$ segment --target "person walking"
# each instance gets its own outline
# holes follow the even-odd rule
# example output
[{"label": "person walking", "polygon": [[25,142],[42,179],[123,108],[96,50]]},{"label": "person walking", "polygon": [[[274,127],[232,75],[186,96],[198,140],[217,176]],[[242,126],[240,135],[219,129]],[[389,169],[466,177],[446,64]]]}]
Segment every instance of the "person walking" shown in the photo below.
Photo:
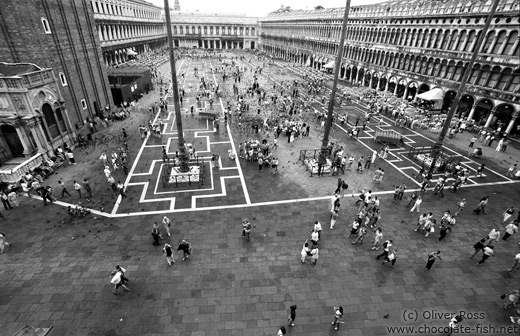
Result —
[{"label": "person walking", "polygon": [[250,241],[251,223],[246,219],[245,218],[242,222],[242,238],[248,241]]},{"label": "person walking", "polygon": [[302,263],[305,263],[306,259],[311,256],[310,251],[311,253],[311,249],[309,247],[308,241],[307,239],[303,245],[301,253],[301,259]]},{"label": "person walking", "polygon": [[337,219],[339,216],[339,212],[338,210],[335,210],[331,211],[330,228],[328,229],[333,230],[336,223]]},{"label": "person walking", "polygon": [[281,326],[278,331],[277,334],[277,336],[282,336],[286,335],[287,332],[285,327],[283,326]]},{"label": "person walking", "polygon": [[375,231],[373,247],[372,246],[372,250],[379,250],[383,237],[382,229],[379,226]]},{"label": "person walking", "polygon": [[460,213],[461,212],[463,211],[466,204],[466,198],[463,198],[462,200],[458,202],[458,208],[454,214],[454,216],[458,216]]},{"label": "person walking", "polygon": [[313,247],[318,245],[319,238],[319,234],[318,234],[317,230],[313,229],[311,232],[311,236],[310,240],[312,243]]},{"label": "person walking", "polygon": [[470,258],[472,259],[479,253],[477,252],[483,251],[483,250],[486,245],[485,246],[486,241],[488,238],[486,237],[481,239],[473,245],[474,251]]},{"label": "person walking", "polygon": [[4,189],[0,194],[0,198],[4,206],[5,210],[9,210],[13,208],[12,207],[9,201],[9,200],[6,189],[5,191]]},{"label": "person walking", "polygon": [[392,251],[391,250],[389,254],[388,253],[388,257],[383,261],[382,265],[385,265],[388,261],[393,269],[397,259],[397,254],[398,250],[396,249]]},{"label": "person walking", "polygon": [[408,187],[404,184],[406,183],[402,183],[399,187],[398,198],[399,200],[403,200],[402,199],[404,195],[404,193],[407,188]]},{"label": "person walking", "polygon": [[437,195],[437,193],[440,193],[441,197],[444,197],[443,191],[445,187],[445,185],[444,181],[438,182],[434,189],[433,194],[433,195]]},{"label": "person walking", "polygon": [[440,256],[441,251],[437,250],[428,254],[428,258],[427,262],[426,267],[427,270],[431,270],[432,267],[436,260],[437,259],[441,260],[442,262],[442,258]]},{"label": "person walking", "polygon": [[513,263],[509,269],[506,270],[510,272],[512,271],[519,270],[520,270],[520,253],[516,254],[514,259],[513,262]]},{"label": "person walking", "polygon": [[485,209],[489,201],[489,196],[487,196],[485,197],[480,199],[479,203],[476,209],[473,210],[473,213],[480,215],[481,211],[484,214],[486,214]]},{"label": "person walking", "polygon": [[476,143],[477,137],[475,136],[473,136],[471,139],[468,147],[473,148],[475,141]]},{"label": "person walking", "polygon": [[506,240],[514,234],[518,232],[517,222],[510,222],[505,228],[505,232],[503,238],[502,236],[502,240]]},{"label": "person walking", "polygon": [[20,206],[19,202],[17,200],[18,197],[16,192],[13,190],[11,190],[7,195],[8,198],[8,202],[13,204],[18,207]]},{"label": "person walking", "polygon": [[518,307],[520,303],[520,290],[517,289],[510,292],[511,293],[504,294],[500,297],[507,298],[507,302],[503,304],[503,308],[504,310],[508,310],[510,308]]},{"label": "person walking", "polygon": [[487,240],[485,244],[487,246],[489,246],[493,241],[498,242],[500,238],[501,234],[499,229],[498,226],[496,226],[488,233],[487,238]]},{"label": "person walking", "polygon": [[365,236],[367,232],[365,226],[360,226],[359,230],[358,230],[356,239],[352,242],[352,244],[356,244],[357,243],[362,244]]},{"label": "person walking", "polygon": [[92,197],[92,191],[89,183],[87,179],[85,178],[83,181],[83,188],[84,188],[86,193],[85,197],[90,198]]},{"label": "person walking", "polygon": [[488,258],[492,256],[494,257],[494,253],[493,248],[495,248],[491,245],[487,245],[489,246],[485,246],[483,250],[483,254],[482,259],[476,264],[479,265],[479,266],[483,264]]},{"label": "person walking", "polygon": [[318,232],[318,238],[321,238],[322,225],[321,224],[319,221],[315,221],[313,229]]},{"label": "person walking", "polygon": [[312,249],[311,250],[311,265],[316,265],[319,258],[319,249],[317,245],[314,245]]},{"label": "person walking", "polygon": [[65,154],[67,157],[69,161],[69,165],[70,164],[76,165],[76,162],[74,157],[74,153],[69,148],[69,151]]},{"label": "person walking", "polygon": [[408,204],[406,206],[407,208],[413,205],[417,199],[418,196],[417,191],[414,191],[410,196]]},{"label": "person walking", "polygon": [[296,311],[297,307],[296,305],[292,305],[288,308],[290,309],[290,313],[288,319],[289,326],[293,327],[294,326],[294,322],[296,318]]},{"label": "person walking", "polygon": [[67,189],[66,188],[65,184],[60,180],[58,182],[59,186],[60,184],[61,190],[61,198],[64,198],[66,193],[69,196],[71,196]]},{"label": "person walking", "polygon": [[171,223],[170,219],[166,216],[164,216],[162,220],[162,223],[164,228],[166,232],[169,237],[171,236],[170,229]]},{"label": "person walking", "polygon": [[0,233],[0,254],[3,254],[5,249],[5,247],[8,247],[12,245],[7,241],[6,235],[4,233]]},{"label": "person walking", "polygon": [[447,234],[451,232],[451,228],[450,227],[443,224],[442,224],[439,231],[440,235],[438,239],[439,242],[445,238]]},{"label": "person walking", "polygon": [[383,248],[383,252],[380,254],[376,256],[376,260],[378,260],[382,257],[386,260],[390,251],[390,249],[392,246],[393,241],[392,240],[388,240],[384,242],[382,246]]},{"label": "person walking", "polygon": [[343,312],[343,307],[339,306],[340,307],[334,307],[334,320],[331,324],[335,326],[335,331],[339,330],[339,326],[341,322],[342,324]]},{"label": "person walking", "polygon": [[125,188],[124,184],[119,181],[118,180],[117,189],[122,198],[126,198],[127,196],[125,192]]},{"label": "person walking", "polygon": [[420,211],[420,206],[422,203],[422,198],[421,196],[417,196],[417,198],[413,206],[410,211],[410,212],[414,212],[416,209],[418,214]]},{"label": "person walking", "polygon": [[108,182],[110,185],[113,191],[118,191],[117,187],[116,182],[113,176],[110,175],[108,178]]},{"label": "person walking", "polygon": [[515,207],[508,207],[504,212],[502,216],[503,216],[502,224],[503,223],[507,222],[513,215],[515,211],[514,208]]},{"label": "person walking", "polygon": [[74,189],[78,192],[79,198],[82,198],[82,194],[81,190],[82,186],[74,180],[73,183]]},{"label": "person walking", "polygon": [[485,164],[481,164],[477,169],[475,176],[476,177],[483,177],[483,171],[485,168]]},{"label": "person walking", "polygon": [[167,243],[166,242],[163,248],[163,253],[166,257],[166,259],[168,263],[170,266],[174,264],[175,262],[173,255],[173,251],[171,245]]},{"label": "person walking", "polygon": [[185,240],[182,240],[178,247],[177,251],[183,251],[183,259],[181,260],[185,261],[185,259],[189,258],[189,257],[192,253],[192,248],[190,243]]},{"label": "person walking", "polygon": [[461,321],[462,323],[463,318],[461,315],[457,315],[452,317],[448,325],[449,329],[450,327],[448,334],[445,336],[451,336],[454,331],[458,329],[458,326]]},{"label": "person walking", "polygon": [[155,222],[152,229],[151,234],[154,242],[153,243],[154,246],[159,246],[160,233],[158,227],[157,228],[157,223]]},{"label": "person walking", "polygon": [[117,295],[117,291],[119,287],[123,287],[128,293],[129,289],[124,283],[123,280],[124,275],[124,271],[122,270],[117,270],[111,273],[113,274],[111,281],[111,282],[114,286],[114,295]]}]

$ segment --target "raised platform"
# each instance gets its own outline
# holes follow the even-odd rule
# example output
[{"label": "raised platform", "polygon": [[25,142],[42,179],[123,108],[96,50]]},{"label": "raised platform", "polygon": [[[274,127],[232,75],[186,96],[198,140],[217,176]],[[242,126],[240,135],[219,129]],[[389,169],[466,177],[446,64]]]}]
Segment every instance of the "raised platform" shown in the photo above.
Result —
[{"label": "raised platform", "polygon": [[170,185],[172,183],[182,183],[199,182],[200,180],[200,167],[198,166],[190,166],[190,170],[189,171],[184,173],[180,172],[180,168],[176,167],[172,168],[170,175],[169,181]]}]

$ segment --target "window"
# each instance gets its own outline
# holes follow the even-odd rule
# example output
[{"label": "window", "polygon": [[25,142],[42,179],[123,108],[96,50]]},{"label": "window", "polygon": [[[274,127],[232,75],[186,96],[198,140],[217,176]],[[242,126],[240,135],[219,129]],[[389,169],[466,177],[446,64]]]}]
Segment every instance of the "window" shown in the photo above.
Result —
[{"label": "window", "polygon": [[60,71],[59,76],[62,86],[66,86],[68,85],[65,75],[61,72]]},{"label": "window", "polygon": [[87,105],[85,99],[82,99],[81,102],[82,107],[84,110],[87,109]]},{"label": "window", "polygon": [[50,27],[49,23],[46,19],[42,17],[41,20],[45,34],[50,34],[52,33]]}]

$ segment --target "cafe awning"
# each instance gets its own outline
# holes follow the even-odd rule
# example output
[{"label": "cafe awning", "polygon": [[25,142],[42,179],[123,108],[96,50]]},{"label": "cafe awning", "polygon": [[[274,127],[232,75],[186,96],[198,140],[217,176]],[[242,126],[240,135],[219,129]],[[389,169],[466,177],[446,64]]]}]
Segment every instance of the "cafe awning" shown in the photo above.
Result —
[{"label": "cafe awning", "polygon": [[417,99],[418,98],[426,100],[443,100],[443,93],[441,88],[435,88],[431,90],[417,95]]},{"label": "cafe awning", "polygon": [[127,49],[127,52],[126,52],[128,56],[134,56],[138,55],[138,53],[130,49]]}]

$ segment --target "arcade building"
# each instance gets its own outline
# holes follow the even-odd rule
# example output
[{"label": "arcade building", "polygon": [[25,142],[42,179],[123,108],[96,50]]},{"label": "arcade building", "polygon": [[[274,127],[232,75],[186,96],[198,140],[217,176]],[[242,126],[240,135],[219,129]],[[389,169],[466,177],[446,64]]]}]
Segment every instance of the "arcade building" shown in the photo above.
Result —
[{"label": "arcade building", "polygon": [[[493,1],[446,1],[394,0],[380,4],[350,7],[346,40],[341,61],[340,78],[375,90],[389,92],[413,102],[419,94],[436,89],[442,100],[440,107],[444,111],[450,107],[459,85],[463,70],[467,65]],[[498,7],[474,66],[458,107],[457,114],[486,127],[502,128],[506,133],[520,135],[520,51],[519,20],[520,2],[513,0],[502,0]],[[336,58],[344,12],[344,8],[310,10],[279,10],[259,19],[260,39],[260,49],[276,57],[320,70]]]}]

